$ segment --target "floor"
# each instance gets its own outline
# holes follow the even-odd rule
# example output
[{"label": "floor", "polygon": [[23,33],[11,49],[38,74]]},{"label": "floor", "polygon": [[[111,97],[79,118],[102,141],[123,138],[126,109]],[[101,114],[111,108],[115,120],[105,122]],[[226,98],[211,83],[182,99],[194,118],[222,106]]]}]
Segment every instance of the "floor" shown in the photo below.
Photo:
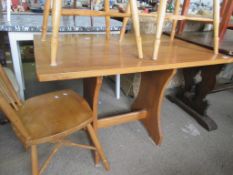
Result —
[{"label": "floor", "polygon": [[[187,114],[175,105],[165,99],[163,104],[162,113],[162,126],[164,134],[164,140],[161,146],[156,146],[152,141],[143,127],[140,122],[135,122],[100,130],[99,135],[102,144],[111,166],[111,171],[106,172],[101,164],[96,167],[93,162],[91,151],[74,148],[61,149],[54,158],[49,167],[44,174],[47,175],[106,175],[159,175],[233,175],[233,91],[226,91],[209,95],[210,106],[208,113],[218,124],[218,130],[212,132],[208,132],[201,127]],[[9,125],[0,126],[0,175],[31,175],[30,158],[30,151],[26,151],[13,132]],[[25,95],[28,97],[56,89],[67,88],[72,88],[81,93],[82,93],[82,81],[80,80],[61,82],[39,83],[35,80],[34,64],[28,62],[24,67],[27,90]],[[115,99],[112,81],[105,79],[101,91],[99,103],[100,113],[101,116],[107,115],[111,113],[118,113],[129,110],[129,106],[133,99],[123,95],[119,101]],[[47,144],[39,147],[39,155],[41,162],[46,159],[52,145]],[[85,133],[82,131],[73,135],[71,139],[75,140],[80,143],[88,143]]]}]

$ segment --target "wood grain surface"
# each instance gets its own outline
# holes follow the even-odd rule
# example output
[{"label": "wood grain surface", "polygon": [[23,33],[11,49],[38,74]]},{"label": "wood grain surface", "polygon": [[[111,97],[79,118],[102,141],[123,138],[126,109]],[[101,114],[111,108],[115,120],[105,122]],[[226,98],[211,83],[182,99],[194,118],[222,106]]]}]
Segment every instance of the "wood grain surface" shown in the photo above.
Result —
[{"label": "wood grain surface", "polygon": [[171,43],[169,36],[163,36],[159,47],[157,60],[151,60],[151,56],[153,51],[153,42],[154,38],[153,35],[142,36],[144,59],[138,59],[137,54],[137,47],[133,35],[126,35],[125,37],[124,42],[120,43],[118,35],[113,35],[109,41],[106,40],[104,35],[60,35],[57,62],[57,66],[50,66],[50,44],[49,40],[45,42],[41,42],[41,35],[36,35],[34,39],[36,66],[36,70],[39,81],[46,81],[85,78],[89,77],[104,76],[118,74],[124,74],[160,70],[175,69],[202,66],[233,63],[233,57],[228,57],[221,54],[215,55],[211,50],[176,39]]}]

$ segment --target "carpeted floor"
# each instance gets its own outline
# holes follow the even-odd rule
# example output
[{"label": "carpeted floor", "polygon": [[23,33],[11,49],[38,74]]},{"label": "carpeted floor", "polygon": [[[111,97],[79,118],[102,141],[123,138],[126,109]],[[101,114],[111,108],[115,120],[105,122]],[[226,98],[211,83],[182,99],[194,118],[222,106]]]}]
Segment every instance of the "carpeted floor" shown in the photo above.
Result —
[{"label": "carpeted floor", "polygon": [[[144,128],[139,122],[135,122],[99,130],[99,136],[103,147],[111,166],[111,170],[107,173],[101,165],[95,167],[90,151],[76,148],[65,148],[60,150],[49,166],[44,175],[138,175],[233,175],[233,91],[227,91],[209,95],[210,106],[208,113],[218,124],[218,130],[212,132],[208,132],[198,125],[195,120],[175,105],[165,99],[163,104],[162,115],[162,126],[164,134],[164,140],[161,146],[156,146],[151,140]],[[0,175],[31,175],[30,151],[26,151],[11,129],[9,125],[0,126]],[[72,88],[82,94],[82,81],[74,81],[43,83],[38,83],[35,78],[34,65],[27,63],[24,67],[26,83],[26,96],[28,97],[54,90],[55,89]],[[99,105],[99,112],[101,116],[129,110],[129,107],[133,99],[124,96],[119,100],[115,99],[113,87],[113,82],[106,79],[101,90]],[[40,162],[46,159],[49,152],[53,145],[47,145],[39,146],[39,154]],[[82,131],[73,135],[71,139],[75,140],[80,143],[88,143],[85,133]]]}]

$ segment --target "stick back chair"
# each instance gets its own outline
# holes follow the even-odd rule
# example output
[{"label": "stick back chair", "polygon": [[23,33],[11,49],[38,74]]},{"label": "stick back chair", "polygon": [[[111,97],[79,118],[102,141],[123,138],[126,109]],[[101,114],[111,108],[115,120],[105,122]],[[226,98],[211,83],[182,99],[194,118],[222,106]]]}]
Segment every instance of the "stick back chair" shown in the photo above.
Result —
[{"label": "stick back chair", "polygon": [[[31,148],[32,174],[35,175],[39,175],[44,172],[52,158],[61,147],[62,146],[71,146],[94,150],[98,153],[103,162],[105,169],[109,171],[109,164],[94,130],[92,126],[93,116],[93,112],[86,101],[76,93],[71,90],[63,90],[42,95],[31,98],[23,102],[19,99],[2,67],[0,65],[0,106],[2,110],[6,115],[10,122],[14,131],[26,148]],[[65,138],[68,136],[79,130],[85,128],[89,134],[94,146],[78,144],[70,141]],[[55,145],[48,158],[42,165],[39,170],[38,159],[37,146],[44,143],[54,143]]]},{"label": "stick back chair", "polygon": [[219,33],[220,13],[220,5],[219,0],[213,0],[214,5],[213,12],[213,18],[209,18],[196,16],[182,15],[179,14],[181,3],[181,1],[179,0],[175,0],[175,9],[173,14],[166,14],[167,0],[160,0],[160,3],[157,18],[157,29],[155,39],[155,44],[154,48],[153,59],[156,58],[157,48],[156,44],[157,45],[158,44],[162,34],[162,30],[164,22],[165,19],[173,21],[172,29],[171,34],[171,40],[174,40],[175,34],[176,33],[177,21],[188,20],[192,21],[209,22],[213,23],[214,27],[214,53],[217,54],[218,54],[219,50]]},{"label": "stick back chair", "polygon": [[62,0],[51,0],[46,0],[43,19],[42,34],[42,41],[46,40],[47,28],[48,19],[50,8],[51,1],[52,1],[53,6],[52,7],[52,26],[51,47],[51,65],[54,66],[56,65],[56,61],[58,42],[58,35],[60,23],[60,17],[63,16],[71,16],[75,15],[82,16],[101,16],[105,17],[106,29],[106,39],[110,39],[110,17],[119,17],[128,18],[132,16],[132,19],[134,28],[137,47],[138,52],[138,56],[139,58],[143,58],[142,45],[140,33],[139,19],[137,5],[136,0],[129,0],[129,5],[128,5],[131,10],[132,11],[127,11],[127,13],[123,13],[111,11],[110,10],[109,0],[104,0],[104,11],[85,10],[75,9],[68,9],[62,8]]}]

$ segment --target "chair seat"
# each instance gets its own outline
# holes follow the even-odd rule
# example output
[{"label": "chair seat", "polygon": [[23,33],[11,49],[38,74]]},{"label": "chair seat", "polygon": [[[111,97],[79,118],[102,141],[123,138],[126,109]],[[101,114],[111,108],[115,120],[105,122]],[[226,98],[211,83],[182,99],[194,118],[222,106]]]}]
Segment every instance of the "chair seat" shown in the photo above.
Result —
[{"label": "chair seat", "polygon": [[68,130],[73,130],[79,126],[89,121],[91,121],[92,117],[92,112],[89,106],[85,100],[75,92],[71,90],[61,90],[63,91],[58,91],[34,97],[26,101],[25,102],[18,112],[19,115],[22,121],[29,133],[32,139],[38,139],[53,136],[59,134]]}]

